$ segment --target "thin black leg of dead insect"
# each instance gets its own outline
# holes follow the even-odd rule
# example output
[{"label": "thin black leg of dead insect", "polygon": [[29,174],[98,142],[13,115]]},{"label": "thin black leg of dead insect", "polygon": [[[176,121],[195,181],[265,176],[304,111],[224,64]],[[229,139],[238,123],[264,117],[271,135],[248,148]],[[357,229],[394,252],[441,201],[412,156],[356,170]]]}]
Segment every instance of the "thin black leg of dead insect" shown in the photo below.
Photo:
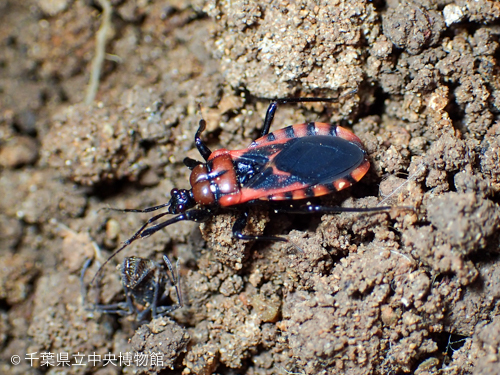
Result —
[{"label": "thin black leg of dead insect", "polygon": [[248,210],[244,210],[241,214],[236,220],[233,226],[232,231],[234,237],[240,240],[251,240],[274,241],[278,241],[289,242],[286,238],[275,236],[250,235],[246,235],[242,233],[247,223],[249,214]]},{"label": "thin black leg of dead insect", "polygon": [[202,140],[201,137],[201,133],[205,130],[206,126],[206,121],[202,119],[201,119],[199,123],[199,127],[195,135],[195,144],[199,152],[206,161],[207,161],[210,156],[212,152],[211,151]]},{"label": "thin black leg of dead insect", "polygon": [[84,283],[84,277],[92,262],[92,259],[87,259],[84,264],[81,271],[80,278],[81,287],[82,303],[86,310],[91,312],[97,311],[103,313],[113,313],[121,315],[129,315],[133,313],[134,309],[130,296],[126,302],[119,303],[107,305],[102,305],[98,303],[99,291],[97,292],[96,297],[94,303],[90,306],[86,306],[87,302],[87,289]]},{"label": "thin black leg of dead insect", "polygon": [[170,281],[175,288],[178,301],[178,307],[173,308],[175,309],[179,307],[182,307],[183,305],[182,295],[180,285],[180,276],[179,272],[180,264],[180,260],[178,259],[176,263],[175,270],[169,259],[166,255],[163,255],[163,259],[167,266],[170,272],[170,276],[167,272],[167,276],[169,277]]},{"label": "thin black leg of dead insect", "polygon": [[135,311],[132,300],[130,298],[127,294],[127,301],[113,304],[105,305],[96,304],[94,310],[106,314],[116,314],[122,316],[126,316],[134,314]]},{"label": "thin black leg of dead insect", "polygon": [[[134,307],[128,291],[126,287],[124,287],[125,293],[127,300],[126,302],[115,303],[115,304],[102,305],[98,303],[99,293],[97,293],[95,302],[93,303],[92,307],[86,309],[90,311],[97,311],[101,313],[105,313],[116,314],[123,316],[127,315],[131,315],[134,311]],[[84,276],[90,265],[92,260],[88,259],[85,263],[82,269],[81,274],[82,296],[84,298],[86,298],[86,289],[83,280]]]},{"label": "thin black leg of dead insect", "polygon": [[87,259],[84,264],[81,271],[80,276],[80,283],[82,306],[86,307],[87,299],[87,288],[85,287],[84,280],[85,275],[92,262],[92,259]]},{"label": "thin black leg of dead insect", "polygon": [[[263,126],[261,133],[261,136],[264,136],[268,134],[278,106],[280,104],[293,103],[316,102],[337,102],[339,98],[306,98],[302,97],[300,98],[281,98],[273,100],[270,104],[267,110]],[[352,90],[349,94],[357,92],[356,90]]]},{"label": "thin black leg of dead insect", "polygon": [[[181,295],[179,280],[179,259],[176,263],[176,269],[175,271],[170,261],[166,255],[164,255],[163,258],[170,272],[170,274],[166,272],[167,277],[175,289],[178,303],[174,305],[170,306],[159,306],[152,312],[153,318],[164,316],[169,313],[183,306]],[[164,296],[168,294],[168,291],[165,287]],[[162,296],[159,296],[159,302]]]}]

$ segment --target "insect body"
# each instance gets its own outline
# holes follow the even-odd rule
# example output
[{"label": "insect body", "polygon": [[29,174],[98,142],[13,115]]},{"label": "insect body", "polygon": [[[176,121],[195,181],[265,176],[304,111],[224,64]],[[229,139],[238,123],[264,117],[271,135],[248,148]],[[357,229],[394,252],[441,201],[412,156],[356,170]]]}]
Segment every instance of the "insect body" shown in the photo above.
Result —
[{"label": "insect body", "polygon": [[360,180],[368,170],[370,166],[361,142],[353,133],[339,126],[322,123],[311,122],[306,124],[294,125],[268,134],[256,140],[247,148],[243,150],[231,151],[223,149],[212,153],[205,164],[200,164],[195,167],[191,175],[193,198],[198,204],[209,205],[217,204],[223,207],[231,206],[257,200],[296,200],[325,195],[345,188]]},{"label": "insect body", "polygon": [[[117,314],[123,316],[137,314],[137,321],[144,321],[149,314],[152,318],[163,316],[181,307],[182,303],[177,263],[175,270],[167,256],[163,256],[165,264],[168,268],[169,274],[164,266],[149,259],[137,257],[126,257],[120,267],[121,279],[125,294],[126,301],[107,305],[95,304],[91,310],[107,313]],[[167,298],[166,292],[168,284],[172,284],[175,288],[178,303],[173,305],[166,305],[165,301]],[[82,272],[82,286],[83,284],[83,276],[89,264],[86,264]]]},{"label": "insect body", "polygon": [[[205,130],[206,122],[201,120],[195,136],[195,145],[206,162],[202,162],[189,158],[184,158],[184,164],[192,170],[190,178],[191,189],[173,189],[168,203],[140,210],[133,209],[117,210],[127,212],[150,212],[167,207],[167,212],[155,215],[151,218],[113,254],[113,256],[138,238],[144,238],[169,225],[186,220],[198,222],[206,221],[222,209],[239,206],[242,212],[233,226],[233,234],[236,238],[246,240],[258,239],[280,241],[286,241],[286,238],[270,236],[255,236],[241,234],[248,220],[248,205],[260,201],[273,201],[298,200],[324,195],[347,188],[361,179],[371,167],[360,139],[350,131],[337,125],[313,122],[290,126],[273,132],[269,132],[278,104],[290,102],[321,102],[334,100],[321,98],[298,98],[296,99],[280,99],[271,103],[267,111],[261,136],[246,148],[241,150],[230,150],[222,149],[212,152],[201,139],[201,133]],[[327,213],[351,211],[358,212],[384,211],[391,207],[355,208],[329,207],[305,204],[300,207],[281,207],[276,211],[296,213]],[[168,214],[177,215],[167,220],[150,226]]]}]

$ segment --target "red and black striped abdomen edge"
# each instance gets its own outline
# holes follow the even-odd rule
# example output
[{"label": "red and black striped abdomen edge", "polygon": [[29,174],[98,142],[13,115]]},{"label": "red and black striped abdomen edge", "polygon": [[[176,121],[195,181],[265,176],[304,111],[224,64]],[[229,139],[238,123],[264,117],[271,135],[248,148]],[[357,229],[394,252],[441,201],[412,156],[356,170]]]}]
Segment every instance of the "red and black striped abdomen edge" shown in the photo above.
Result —
[{"label": "red and black striped abdomen edge", "polygon": [[292,125],[272,132],[254,141],[249,147],[250,148],[263,145],[264,144],[270,144],[279,141],[283,142],[290,139],[317,135],[321,135],[339,137],[356,144],[363,149],[363,145],[360,139],[350,131],[342,127],[332,124],[316,122],[307,123]]},{"label": "red and black striped abdomen edge", "polygon": [[[348,174],[330,183],[320,184],[312,186],[305,186],[299,183],[280,189],[274,189],[272,193],[261,191],[247,191],[243,188],[241,192],[243,202],[254,199],[265,200],[294,200],[303,199],[325,195],[350,187],[364,176],[370,168],[370,163],[365,155],[364,161]],[[331,124],[314,122],[292,125],[268,134],[254,141],[249,148],[275,144],[279,143],[283,143],[290,139],[319,135],[339,137],[358,146],[360,149],[364,150],[363,144],[359,138],[350,131],[342,127]]]}]

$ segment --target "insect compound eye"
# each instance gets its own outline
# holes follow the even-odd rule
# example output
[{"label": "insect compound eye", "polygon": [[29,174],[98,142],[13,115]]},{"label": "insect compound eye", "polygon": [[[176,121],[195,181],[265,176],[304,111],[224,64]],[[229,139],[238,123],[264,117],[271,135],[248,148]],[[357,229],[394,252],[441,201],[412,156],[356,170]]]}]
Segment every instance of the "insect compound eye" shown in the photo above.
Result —
[{"label": "insect compound eye", "polygon": [[183,189],[178,189],[174,188],[171,192],[171,197],[170,202],[169,213],[176,214],[184,212],[188,209],[197,204],[194,200],[189,190]]}]

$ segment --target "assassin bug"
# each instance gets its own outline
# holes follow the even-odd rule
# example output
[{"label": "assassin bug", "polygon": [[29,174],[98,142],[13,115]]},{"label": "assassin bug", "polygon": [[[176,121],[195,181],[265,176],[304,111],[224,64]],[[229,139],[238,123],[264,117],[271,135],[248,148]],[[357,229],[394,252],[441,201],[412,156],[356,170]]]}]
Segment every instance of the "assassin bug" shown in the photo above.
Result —
[{"label": "assassin bug", "polygon": [[[149,314],[153,319],[165,315],[183,306],[182,301],[180,288],[179,265],[177,261],[175,271],[168,257],[164,255],[163,260],[168,269],[169,274],[163,264],[154,262],[153,260],[137,257],[126,257],[120,266],[121,280],[123,288],[125,293],[126,301],[107,305],[95,304],[91,310],[104,313],[117,314],[123,316],[137,314],[137,322],[144,321]],[[174,286],[176,292],[177,304],[171,305],[166,305],[167,287],[169,283]],[[84,266],[81,274],[82,292],[83,294],[83,279],[86,271],[90,264],[90,259]]]},{"label": "assassin bug", "polygon": [[[313,98],[289,98],[274,100],[268,108],[261,133],[261,137],[252,142],[247,148],[240,150],[232,150],[222,149],[212,152],[200,137],[206,126],[205,120],[201,119],[194,140],[196,147],[205,161],[201,162],[190,158],[184,158],[184,164],[192,170],[190,178],[191,189],[173,189],[168,203],[144,209],[111,209],[123,212],[151,212],[166,207],[168,211],[152,217],[110,257],[108,261],[114,256],[137,239],[147,237],[167,226],[185,220],[199,222],[206,221],[225,208],[240,207],[242,212],[234,224],[232,230],[233,236],[242,240],[258,240],[287,241],[284,237],[246,235],[242,233],[248,218],[248,205],[260,201],[280,201],[301,200],[326,195],[346,188],[361,180],[370,167],[366,152],[360,139],[350,131],[338,125],[315,122],[293,125],[273,132],[269,132],[278,104],[306,102],[333,102],[337,99]],[[377,212],[391,209],[391,207],[349,208],[305,204],[298,207],[281,207],[275,210],[279,212],[300,213]],[[159,223],[149,226],[167,215],[178,215]]]}]

